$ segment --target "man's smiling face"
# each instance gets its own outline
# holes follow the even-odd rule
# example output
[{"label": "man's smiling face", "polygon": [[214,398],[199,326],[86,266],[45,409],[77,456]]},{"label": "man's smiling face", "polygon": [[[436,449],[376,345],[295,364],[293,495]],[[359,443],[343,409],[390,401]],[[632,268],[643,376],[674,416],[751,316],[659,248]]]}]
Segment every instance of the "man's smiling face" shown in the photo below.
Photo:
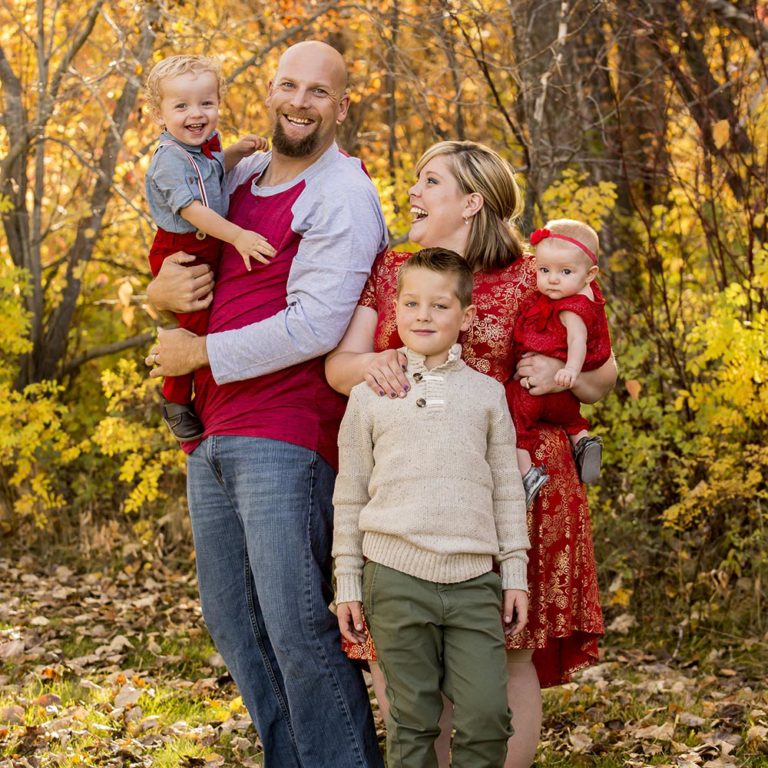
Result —
[{"label": "man's smiling face", "polygon": [[349,101],[346,91],[346,73],[341,55],[324,43],[308,42],[291,47],[282,57],[275,78],[270,84],[269,94],[266,102],[273,122],[273,150],[288,157],[307,157],[323,153],[334,141],[337,122],[342,122],[346,117]]}]

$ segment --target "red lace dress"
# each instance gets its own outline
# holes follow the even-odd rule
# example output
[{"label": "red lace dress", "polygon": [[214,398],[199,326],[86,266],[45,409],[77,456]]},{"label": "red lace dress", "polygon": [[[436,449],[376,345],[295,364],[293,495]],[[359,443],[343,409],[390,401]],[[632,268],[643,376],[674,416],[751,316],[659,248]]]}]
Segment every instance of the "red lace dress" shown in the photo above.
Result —
[{"label": "red lace dress", "polygon": [[[577,476],[568,439],[562,429],[553,427],[541,429],[539,442],[533,453],[535,463],[547,465],[550,479],[543,487],[528,518],[531,546],[528,569],[529,599],[529,618],[527,626],[521,634],[507,641],[509,648],[535,649],[533,658],[542,688],[569,681],[572,672],[596,662],[598,658],[598,639],[604,632],[600,605],[589,512],[584,489]],[[521,259],[503,270],[475,273],[473,300],[477,308],[477,316],[470,330],[460,336],[464,360],[475,369],[507,384],[513,375],[512,338],[514,324],[521,304],[536,288],[532,259]],[[411,254],[388,252],[378,257],[360,301],[361,305],[373,308],[379,314],[374,343],[377,351],[403,346],[397,332],[395,318],[396,279],[399,266]],[[343,644],[348,657],[375,661],[375,651],[370,641],[359,645]]]}]

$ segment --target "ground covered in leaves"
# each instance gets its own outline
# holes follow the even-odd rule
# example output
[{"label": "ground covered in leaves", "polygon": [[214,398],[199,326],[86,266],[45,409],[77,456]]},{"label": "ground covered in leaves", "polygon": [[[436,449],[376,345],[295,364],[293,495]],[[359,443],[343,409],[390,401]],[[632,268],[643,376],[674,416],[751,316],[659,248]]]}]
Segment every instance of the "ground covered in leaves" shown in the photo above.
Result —
[{"label": "ground covered in leaves", "polygon": [[[76,572],[69,566],[45,566],[28,557],[15,561],[0,558],[0,768],[92,766],[119,767],[261,766],[259,742],[236,690],[205,632],[196,596],[192,563],[172,569],[157,563],[124,564],[119,571]],[[768,695],[765,684],[766,638],[723,640],[700,660],[677,649],[671,654],[661,645],[608,635],[602,664],[581,672],[573,683],[545,692],[545,724],[537,766],[651,766],[720,768],[768,765]]]}]

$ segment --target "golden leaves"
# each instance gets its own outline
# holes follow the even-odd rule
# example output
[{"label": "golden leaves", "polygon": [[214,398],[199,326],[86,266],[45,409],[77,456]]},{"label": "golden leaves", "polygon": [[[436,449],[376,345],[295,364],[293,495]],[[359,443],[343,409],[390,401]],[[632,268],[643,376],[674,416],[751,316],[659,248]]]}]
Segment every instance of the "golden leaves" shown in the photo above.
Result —
[{"label": "golden leaves", "polygon": [[715,123],[712,128],[712,132],[713,140],[717,149],[721,149],[729,141],[730,135],[730,124],[726,118]]},{"label": "golden leaves", "polygon": [[599,232],[606,217],[614,207],[617,197],[615,183],[608,181],[601,181],[593,185],[587,184],[588,174],[568,167],[561,175],[542,195],[541,199],[547,218],[573,218],[586,222]]},{"label": "golden leaves", "polygon": [[642,387],[641,383],[636,379],[630,379],[625,382],[625,387],[631,399],[636,400],[639,398]]}]

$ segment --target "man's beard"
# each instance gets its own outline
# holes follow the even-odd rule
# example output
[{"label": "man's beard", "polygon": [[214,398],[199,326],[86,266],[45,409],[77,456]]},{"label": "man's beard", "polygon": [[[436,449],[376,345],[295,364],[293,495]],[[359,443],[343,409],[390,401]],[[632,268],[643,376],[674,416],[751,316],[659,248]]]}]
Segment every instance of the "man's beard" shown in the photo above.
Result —
[{"label": "man's beard", "polygon": [[272,140],[273,149],[277,151],[281,154],[288,157],[299,158],[306,157],[314,153],[319,142],[319,135],[317,126],[312,133],[299,140],[293,140],[288,137],[284,130],[279,117],[273,129]]}]

